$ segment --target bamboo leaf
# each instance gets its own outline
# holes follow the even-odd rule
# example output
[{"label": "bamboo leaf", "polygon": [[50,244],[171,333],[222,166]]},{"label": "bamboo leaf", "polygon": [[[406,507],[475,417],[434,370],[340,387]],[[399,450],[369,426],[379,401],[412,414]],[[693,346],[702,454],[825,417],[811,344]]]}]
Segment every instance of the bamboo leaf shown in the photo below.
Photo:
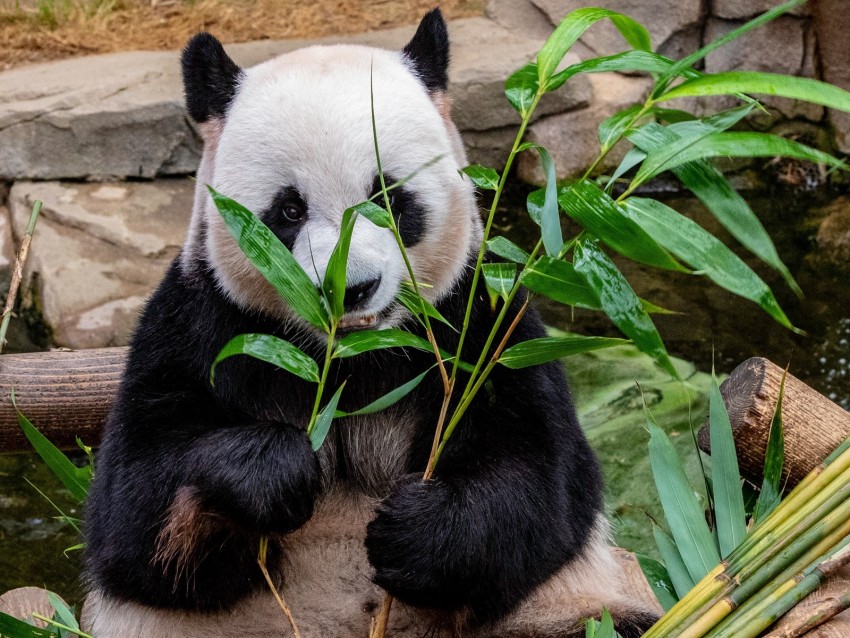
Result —
[{"label": "bamboo leaf", "polygon": [[[703,202],[721,224],[744,246],[759,258],[781,274],[789,286],[798,296],[802,296],[802,292],[788,269],[781,260],[771,239],[761,222],[744,199],[735,190],[718,169],[705,161],[696,161],[676,167],[672,170],[680,181]],[[638,146],[650,152],[676,139],[676,134],[657,124],[649,124],[629,133],[628,138]]]},{"label": "bamboo leaf", "polygon": [[220,194],[213,187],[207,186],[213,201],[232,235],[250,261],[270,284],[275,288],[294,312],[317,328],[327,331],[329,318],[316,287],[289,251],[267,226],[256,216],[235,201]]},{"label": "bamboo leaf", "polygon": [[739,71],[699,76],[689,80],[671,89],[658,98],[659,102],[683,97],[724,95],[742,93],[771,95],[800,100],[825,106],[837,110],[850,111],[850,92],[824,82],[812,79],[778,74]]},{"label": "bamboo leaf", "polygon": [[507,299],[512,289],[517,277],[517,265],[513,263],[485,263],[482,267],[485,283],[489,290],[503,299]]},{"label": "bamboo leaf", "polygon": [[423,351],[432,352],[432,346],[427,340],[404,330],[390,328],[377,330],[360,330],[349,334],[338,341],[333,353],[333,358],[347,358],[375,350],[396,347],[412,347]]},{"label": "bamboo leaf", "polygon": [[[608,56],[593,58],[571,65],[553,75],[547,85],[547,91],[555,90],[572,77],[582,73],[627,72],[641,71],[656,74],[663,73],[671,68],[674,63],[671,59],[649,51],[637,50],[631,50]],[[687,78],[699,78],[702,74],[692,69],[684,69],[681,74]]]},{"label": "bamboo leaf", "polygon": [[605,119],[598,127],[598,136],[603,149],[611,147],[616,141],[620,139],[627,129],[631,126],[636,115],[641,112],[642,105],[633,105],[624,109]]},{"label": "bamboo leaf", "polygon": [[806,2],[806,0],[792,0],[778,6],[711,42],[695,52],[676,62],[657,82],[654,94],[659,95],[663,92],[672,80],[680,74],[682,70],[693,66],[699,61],[711,53],[748,32],[773,20],[781,15]]},{"label": "bamboo leaf", "polygon": [[[649,156],[634,179],[644,181],[666,170],[701,159],[716,157],[741,157],[745,158],[764,157],[789,157],[827,165],[844,170],[848,170],[848,166],[840,160],[826,153],[789,139],[769,134],[750,132],[723,132],[709,134],[686,147],[678,150],[677,154],[669,157],[662,163],[654,164],[648,169]],[[643,180],[639,177],[643,171]]]},{"label": "bamboo leaf", "polygon": [[447,325],[454,330],[456,330],[446,318],[431,304],[426,300],[417,295],[412,286],[407,282],[403,282],[396,296],[396,300],[407,308],[415,317],[420,318],[423,312],[423,307],[425,313],[429,317]]},{"label": "bamboo leaf", "polygon": [[48,601],[55,610],[60,622],[71,629],[80,629],[79,625],[73,613],[59,596],[51,591],[47,592]]},{"label": "bamboo leaf", "polygon": [[583,227],[619,253],[636,261],[657,267],[671,270],[686,271],[662,246],[639,226],[625,215],[621,207],[608,195],[594,184],[586,180],[581,180],[568,189],[564,189],[559,198],[559,203],[564,210]]},{"label": "bamboo leaf", "polygon": [[673,377],[678,379],[679,375],[672,362],[657,330],[634,291],[609,257],[593,241],[581,241],[576,243],[574,267],[579,273],[583,274],[598,296],[604,311],[619,329],[635,343],[639,349],[653,357],[657,363]]},{"label": "bamboo leaf", "polygon": [[524,265],[528,260],[529,254],[512,242],[504,237],[500,236],[496,236],[488,240],[487,245],[488,252],[518,264]]},{"label": "bamboo leaf", "polygon": [[781,502],[782,490],[781,482],[784,463],[784,431],[782,415],[782,407],[787,369],[781,381],[779,393],[772,420],[765,457],[762,486],[756,504],[753,515],[754,524],[757,524],[771,513]]},{"label": "bamboo leaf", "polygon": [[546,187],[529,195],[527,202],[529,214],[535,222],[541,227],[543,244],[547,254],[551,256],[557,256],[564,245],[558,210],[558,191],[554,163],[548,150],[539,145],[526,143],[524,148],[532,148],[539,153],[544,174],[546,175]]},{"label": "bamboo leaf", "polygon": [[636,551],[635,556],[642,571],[656,598],[664,611],[668,611],[679,599],[667,569],[664,565],[652,558]]},{"label": "bamboo leaf", "polygon": [[461,172],[469,177],[472,182],[478,187],[485,190],[497,190],[500,181],[498,173],[494,169],[475,164],[461,169]]},{"label": "bamboo leaf", "polygon": [[312,428],[308,433],[313,451],[318,451],[326,438],[329,432],[332,421],[337,410],[337,406],[346,382],[343,382],[336,391],[330,400],[318,414]]},{"label": "bamboo leaf", "polygon": [[322,285],[322,290],[333,319],[340,319],[345,314],[344,299],[346,288],[347,264],[352,234],[357,215],[352,208],[345,210],[341,221],[339,238],[329,259]]},{"label": "bamboo leaf", "polygon": [[632,197],[624,201],[624,213],[659,241],[666,249],[720,286],[757,304],[780,324],[792,330],[799,332],[791,323],[768,286],[749,266],[719,240],[696,223],[662,203],[655,200]]},{"label": "bamboo leaf", "polygon": [[688,480],[674,447],[662,429],[648,419],[647,426],[650,432],[649,457],[654,479],[665,515],[680,555],[693,582],[699,582],[720,560],[714,540],[705,520],[704,513]]},{"label": "bamboo leaf", "polygon": [[670,126],[670,132],[675,133],[678,138],[649,153],[634,179],[635,183],[641,184],[646,182],[661,173],[686,162],[680,160],[681,155],[704,139],[715,133],[721,133],[739,122],[751,112],[753,107],[749,104],[702,119],[684,122]]},{"label": "bamboo leaf", "polygon": [[519,112],[523,118],[527,116],[533,103],[539,87],[538,82],[538,73],[537,64],[531,63],[519,69],[510,75],[505,82],[505,94],[509,102],[515,110]]},{"label": "bamboo leaf", "polygon": [[295,375],[309,382],[318,383],[320,379],[318,366],[314,359],[292,344],[275,336],[266,334],[249,333],[235,336],[219,352],[210,370],[210,383],[214,385],[215,377],[215,369],[221,361],[236,355],[246,355],[270,363]]},{"label": "bamboo leaf", "polygon": [[616,183],[623,175],[646,159],[648,154],[635,146],[628,151],[606,185],[605,191],[610,193],[611,190]]},{"label": "bamboo leaf", "polygon": [[14,391],[11,392],[11,400],[16,413],[19,424],[24,434],[37,453],[53,473],[77,501],[81,503],[86,499],[91,481],[91,471],[88,467],[78,468],[31,423],[17,408]]},{"label": "bamboo leaf", "polygon": [[571,335],[563,337],[548,337],[533,339],[521,342],[505,350],[497,361],[510,369],[518,369],[531,366],[538,365],[569,356],[601,349],[619,346],[630,343],[626,340],[617,338],[608,338],[577,335]]},{"label": "bamboo leaf", "polygon": [[336,418],[369,414],[376,413],[382,411],[396,403],[407,395],[420,384],[425,377],[435,366],[432,366],[404,384],[396,388],[364,407],[352,412],[347,412],[337,411],[335,415]]},{"label": "bamboo leaf", "polygon": [[686,566],[672,538],[662,529],[653,522],[652,528],[654,540],[664,564],[677,598],[682,598],[694,587],[695,583]]},{"label": "bamboo leaf", "polygon": [[542,256],[531,266],[523,270],[521,277],[522,284],[531,291],[541,294],[562,304],[596,310],[601,310],[602,306],[600,300],[584,275],[578,272],[572,264],[563,260]]},{"label": "bamboo leaf", "polygon": [[566,54],[587,29],[600,20],[610,18],[625,40],[635,49],[648,51],[652,48],[649,34],[643,26],[625,15],[605,9],[589,8],[583,8],[572,12],[563,19],[541,49],[537,57],[538,75],[538,83],[545,87]]},{"label": "bamboo leaf", "polygon": [[393,224],[393,220],[389,211],[383,207],[371,201],[365,201],[351,208],[346,211],[350,210],[364,217],[376,225],[383,228],[392,228]]},{"label": "bamboo leaf", "polygon": [[712,484],[718,539],[721,557],[725,558],[747,537],[746,516],[740,474],[732,429],[728,414],[720,392],[716,376],[712,375],[712,383],[710,391],[710,433],[712,465]]},{"label": "bamboo leaf", "polygon": [[57,638],[57,634],[49,630],[36,627],[3,612],[0,612],[0,635],[4,638]]}]

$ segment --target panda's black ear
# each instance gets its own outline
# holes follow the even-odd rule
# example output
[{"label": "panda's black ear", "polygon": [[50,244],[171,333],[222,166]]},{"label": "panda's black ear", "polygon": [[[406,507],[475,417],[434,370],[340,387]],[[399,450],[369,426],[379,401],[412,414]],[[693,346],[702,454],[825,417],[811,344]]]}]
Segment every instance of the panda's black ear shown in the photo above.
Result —
[{"label": "panda's black ear", "polygon": [[414,69],[429,91],[446,91],[448,87],[448,69],[450,52],[448,31],[443,15],[439,8],[435,8],[424,17],[411,41],[403,48],[403,52],[412,64]]},{"label": "panda's black ear", "polygon": [[223,117],[235,94],[242,71],[226,53],[220,42],[213,36],[207,33],[198,33],[188,43],[182,53],[181,62],[187,111],[195,122],[202,123],[212,118]]}]

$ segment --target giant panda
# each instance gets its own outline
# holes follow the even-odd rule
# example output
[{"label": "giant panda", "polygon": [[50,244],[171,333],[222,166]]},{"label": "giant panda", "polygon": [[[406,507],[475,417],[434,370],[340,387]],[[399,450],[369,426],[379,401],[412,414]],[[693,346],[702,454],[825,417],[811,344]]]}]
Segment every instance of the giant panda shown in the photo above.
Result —
[{"label": "giant panda", "polygon": [[[97,638],[224,637],[254,638],[292,635],[256,563],[260,536],[271,538],[267,563],[305,637],[365,636],[385,590],[396,598],[388,636],[584,636],[582,619],[611,610],[624,637],[640,635],[654,620],[656,610],[627,590],[611,552],[602,507],[600,469],[578,423],[561,366],[553,363],[517,371],[496,367],[489,389],[475,400],[445,450],[432,480],[421,481],[442,397],[440,377],[433,373],[404,400],[379,414],[337,420],[323,446],[314,453],[305,431],[316,387],[257,359],[236,356],[220,364],[213,387],[209,370],[222,345],[240,333],[266,333],[290,340],[318,359],[325,348],[323,337],[297,318],[241,252],[224,225],[206,189],[207,183],[246,206],[271,228],[318,285],[336,241],[343,210],[372,196],[379,186],[371,123],[371,93],[386,183],[416,174],[391,196],[400,232],[426,296],[454,327],[462,324],[482,227],[473,187],[458,172],[467,163],[447,98],[449,43],[443,15],[436,9],[423,19],[411,41],[399,52],[356,46],[317,46],[291,52],[248,69],[238,68],[213,36],[199,33],[184,48],[182,63],[187,109],[205,140],[191,223],[185,244],[147,305],[134,336],[120,391],[108,420],[85,513],[86,628]],[[355,223],[348,267],[343,331],[400,326],[421,331],[395,300],[407,272],[391,233],[360,217]],[[335,362],[329,387],[347,380],[340,409],[359,408],[433,365],[429,353],[390,349]],[[464,357],[471,360],[483,346],[495,314],[483,287],[475,296]],[[511,343],[543,336],[545,327],[531,311],[520,320]],[[458,332],[437,323],[436,340],[449,351],[457,344]]]}]

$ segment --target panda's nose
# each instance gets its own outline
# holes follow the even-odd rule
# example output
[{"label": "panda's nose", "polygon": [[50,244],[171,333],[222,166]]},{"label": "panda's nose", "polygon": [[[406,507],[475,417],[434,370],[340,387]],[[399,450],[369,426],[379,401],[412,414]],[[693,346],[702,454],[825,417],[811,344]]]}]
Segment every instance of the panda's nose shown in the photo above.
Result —
[{"label": "panda's nose", "polygon": [[381,276],[367,281],[348,286],[345,293],[344,300],[344,307],[346,311],[351,311],[364,304],[373,296],[380,286],[381,280]]}]

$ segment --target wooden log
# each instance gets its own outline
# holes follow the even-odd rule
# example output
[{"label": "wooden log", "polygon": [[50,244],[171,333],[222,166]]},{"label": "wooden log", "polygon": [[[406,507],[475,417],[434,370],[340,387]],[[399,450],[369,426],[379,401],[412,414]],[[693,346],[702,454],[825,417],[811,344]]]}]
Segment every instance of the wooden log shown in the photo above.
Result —
[{"label": "wooden log", "polygon": [[122,347],[74,351],[56,351],[21,354],[8,354],[0,356],[0,452],[20,452],[32,449],[20,428],[11,400],[11,392],[14,387],[18,408],[45,436],[62,449],[78,449],[75,440],[78,436],[88,445],[96,445],[100,440],[100,434],[109,409],[116,394],[124,367],[128,348]]},{"label": "wooden log", "polygon": [[[721,392],[729,414],[735,439],[740,468],[743,475],[760,484],[771,423],[778,396],[784,369],[763,358],[751,358],[739,365],[721,385]],[[789,488],[794,486],[850,435],[850,414],[839,406],[789,373],[786,380],[782,410],[785,444],[785,473]],[[699,432],[699,444],[704,451],[710,452],[708,424]]]}]

